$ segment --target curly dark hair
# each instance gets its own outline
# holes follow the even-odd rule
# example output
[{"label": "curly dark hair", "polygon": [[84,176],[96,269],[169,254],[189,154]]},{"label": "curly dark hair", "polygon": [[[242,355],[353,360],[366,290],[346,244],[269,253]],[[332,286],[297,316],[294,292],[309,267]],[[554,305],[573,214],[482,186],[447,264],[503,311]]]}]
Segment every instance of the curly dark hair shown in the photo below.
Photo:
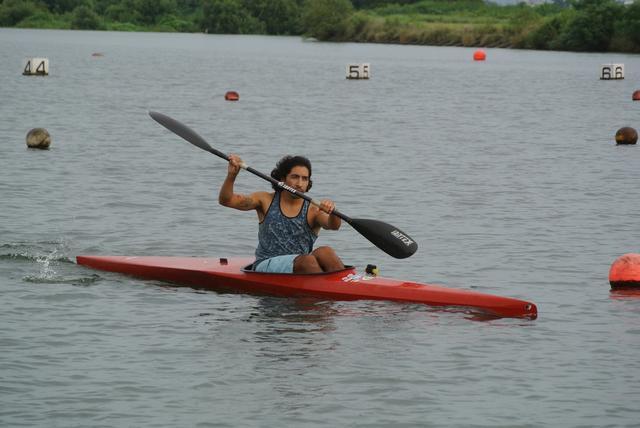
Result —
[{"label": "curly dark hair", "polygon": [[[271,177],[280,182],[284,181],[286,177],[295,166],[305,166],[309,171],[309,182],[307,190],[308,191],[312,188],[312,183],[311,177],[312,171],[311,163],[309,159],[303,156],[295,156],[287,155],[278,161],[275,168],[271,172]],[[272,183],[273,190],[279,191],[283,189]]]}]

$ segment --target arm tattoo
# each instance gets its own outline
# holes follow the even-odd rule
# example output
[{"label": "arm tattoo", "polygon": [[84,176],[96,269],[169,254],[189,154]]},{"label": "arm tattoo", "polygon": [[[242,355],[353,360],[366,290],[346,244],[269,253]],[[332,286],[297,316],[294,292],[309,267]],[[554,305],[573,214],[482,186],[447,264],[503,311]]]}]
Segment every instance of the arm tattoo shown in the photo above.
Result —
[{"label": "arm tattoo", "polygon": [[254,208],[254,204],[252,198],[248,196],[243,196],[240,201],[239,204],[239,208],[241,209],[248,210]]}]

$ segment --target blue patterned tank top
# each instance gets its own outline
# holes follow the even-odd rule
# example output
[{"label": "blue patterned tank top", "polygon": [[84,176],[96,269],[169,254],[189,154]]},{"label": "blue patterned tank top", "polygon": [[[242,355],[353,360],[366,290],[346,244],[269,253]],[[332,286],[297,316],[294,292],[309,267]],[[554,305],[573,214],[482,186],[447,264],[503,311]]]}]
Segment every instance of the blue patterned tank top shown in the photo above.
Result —
[{"label": "blue patterned tank top", "polygon": [[309,254],[312,250],[317,236],[308,224],[307,215],[310,203],[305,200],[299,213],[294,217],[288,217],[283,214],[280,207],[280,197],[281,191],[276,191],[270,206],[263,220],[259,225],[258,234],[258,246],[255,252],[256,260],[256,264],[261,261],[276,256],[291,254]]}]

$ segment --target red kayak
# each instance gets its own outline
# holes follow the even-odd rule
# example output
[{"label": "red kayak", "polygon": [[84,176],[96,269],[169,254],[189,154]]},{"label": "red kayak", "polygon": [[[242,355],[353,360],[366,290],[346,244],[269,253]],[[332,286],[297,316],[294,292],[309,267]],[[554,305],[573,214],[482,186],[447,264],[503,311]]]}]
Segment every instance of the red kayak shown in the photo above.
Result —
[{"label": "red kayak", "polygon": [[317,274],[284,274],[255,272],[247,269],[254,260],[249,258],[150,257],[104,256],[88,256],[77,256],[78,264],[96,269],[127,274],[143,278],[165,281],[200,289],[228,292],[240,292],[287,297],[310,297],[335,300],[383,300],[418,303],[436,306],[456,306],[473,308],[498,317],[537,318],[537,307],[533,303],[512,298],[497,296],[471,291],[447,288],[443,286],[411,282],[357,273],[354,267],[348,267],[341,271]]}]

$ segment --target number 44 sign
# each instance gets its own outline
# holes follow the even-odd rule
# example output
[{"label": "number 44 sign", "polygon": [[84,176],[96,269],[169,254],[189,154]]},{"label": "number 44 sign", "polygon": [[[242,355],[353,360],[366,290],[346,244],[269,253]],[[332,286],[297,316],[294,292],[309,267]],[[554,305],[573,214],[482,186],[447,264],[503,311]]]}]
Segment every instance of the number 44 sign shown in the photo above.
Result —
[{"label": "number 44 sign", "polygon": [[35,75],[40,76],[45,76],[49,74],[49,60],[46,58],[27,58],[23,70],[23,75],[27,75],[31,76]]},{"label": "number 44 sign", "polygon": [[362,64],[348,64],[346,68],[346,79],[369,79],[370,75],[370,63],[364,63]]}]

